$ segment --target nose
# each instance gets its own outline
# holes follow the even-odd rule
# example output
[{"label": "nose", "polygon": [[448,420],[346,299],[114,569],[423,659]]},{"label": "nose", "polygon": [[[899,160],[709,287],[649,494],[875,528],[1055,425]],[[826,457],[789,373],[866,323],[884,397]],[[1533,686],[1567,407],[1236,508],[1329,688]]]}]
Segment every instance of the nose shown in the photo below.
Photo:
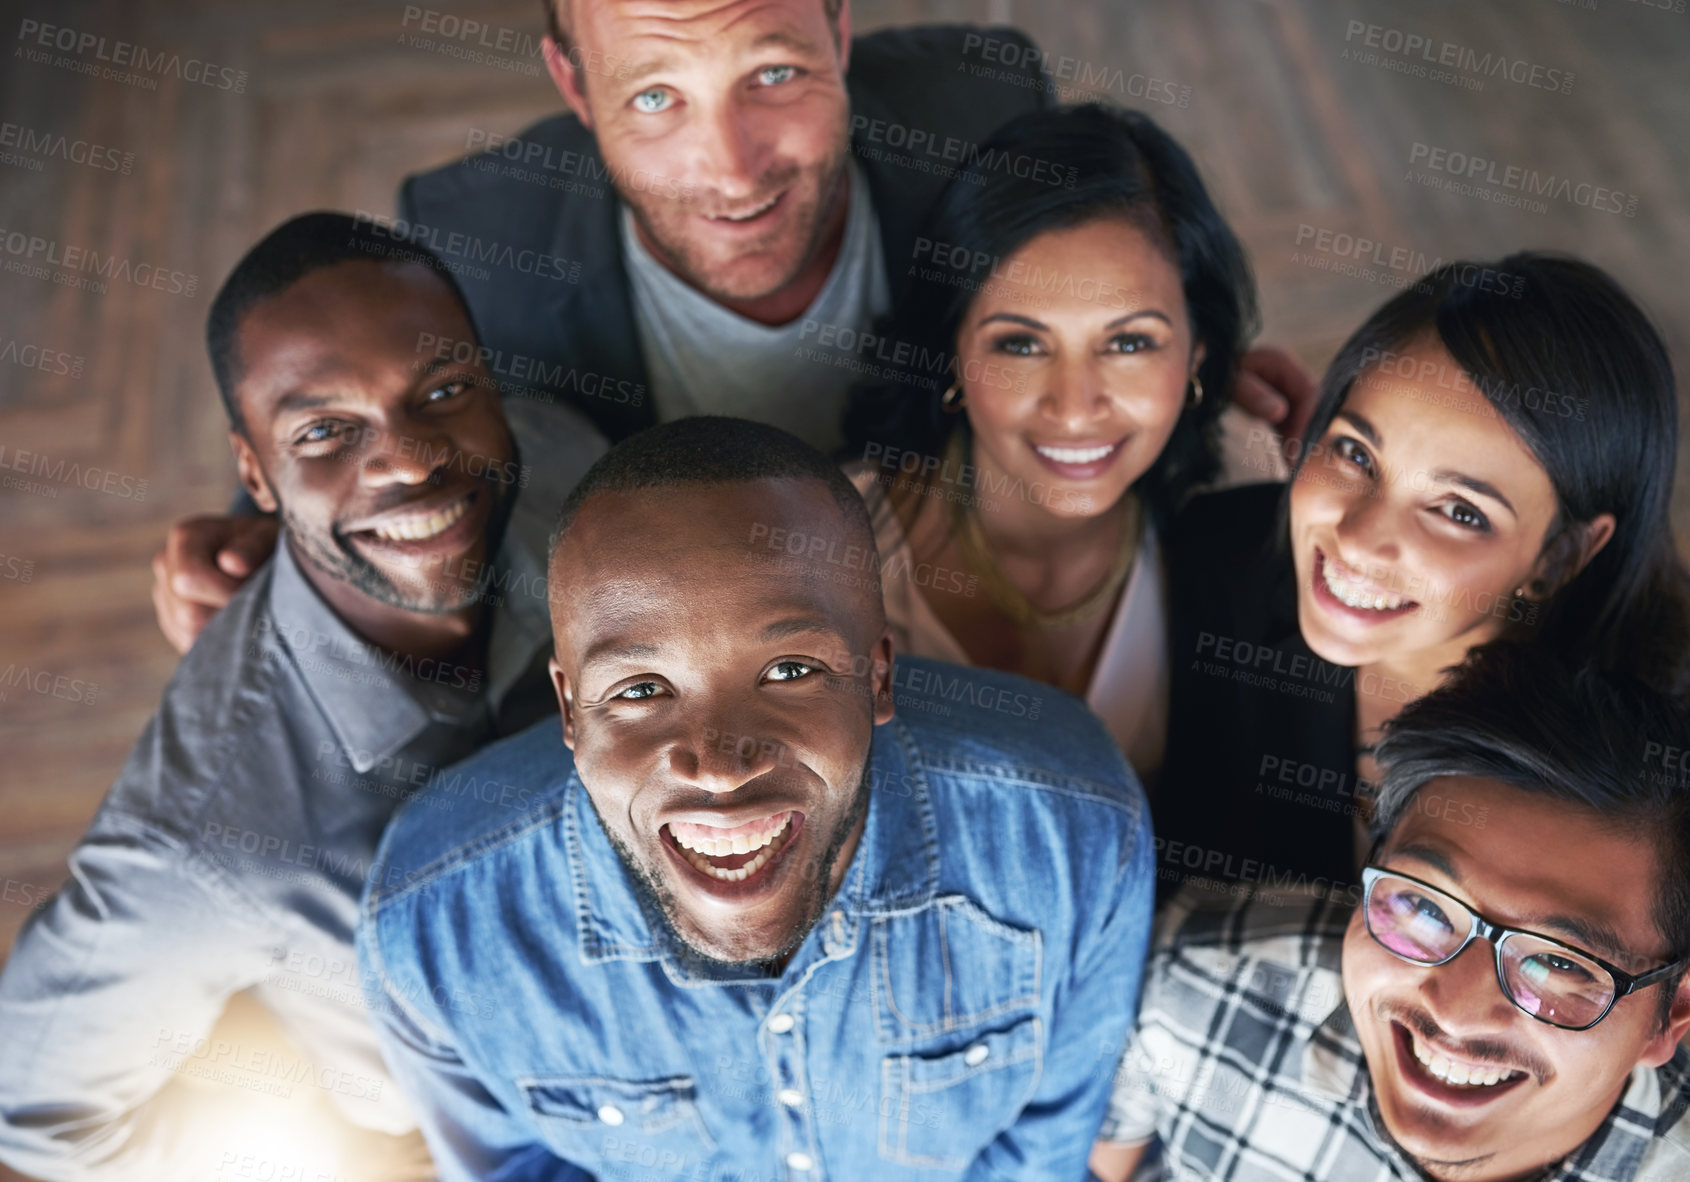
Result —
[{"label": "nose", "polygon": [[407,419],[391,422],[377,429],[361,463],[360,478],[365,487],[380,488],[396,485],[419,485],[427,482],[435,471],[450,462],[452,447],[450,438],[434,426]]},{"label": "nose", "polygon": [[702,106],[692,128],[695,166],[707,188],[729,202],[757,196],[762,176],[766,170],[767,150],[756,115],[731,98]]},{"label": "nose", "polygon": [[1050,368],[1048,382],[1040,396],[1040,411],[1046,421],[1065,432],[1068,437],[1078,436],[1097,422],[1107,417],[1109,412],[1108,403],[1103,384],[1089,358],[1072,355]]},{"label": "nose", "polygon": [[1402,524],[1398,519],[1395,508],[1383,491],[1357,490],[1349,493],[1335,530],[1340,550],[1339,559],[1359,569],[1369,569],[1369,560],[1388,563],[1398,558],[1401,552]]},{"label": "nose", "polygon": [[1442,966],[1425,970],[1420,985],[1422,1001],[1441,1030],[1454,1038],[1494,1037],[1512,1026],[1519,1013],[1503,991],[1496,973],[1495,946],[1485,939],[1475,939],[1453,960]]},{"label": "nose", "polygon": [[781,760],[784,745],[770,737],[714,725],[700,725],[693,728],[685,739],[672,745],[669,754],[671,774],[680,781],[714,794],[728,794],[773,769]]}]

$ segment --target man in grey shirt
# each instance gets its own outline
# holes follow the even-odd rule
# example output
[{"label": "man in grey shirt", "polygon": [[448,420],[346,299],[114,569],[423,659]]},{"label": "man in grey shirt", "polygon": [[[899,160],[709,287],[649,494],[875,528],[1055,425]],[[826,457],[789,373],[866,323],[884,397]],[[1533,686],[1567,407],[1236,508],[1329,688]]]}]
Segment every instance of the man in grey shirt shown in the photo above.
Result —
[{"label": "man in grey shirt", "polygon": [[[343,214],[310,214],[281,226],[243,258],[212,306],[208,336],[243,486],[283,521],[282,546],[206,630],[167,688],[161,705],[71,860],[71,881],[26,927],[0,980],[0,1160],[41,1179],[235,1177],[248,1167],[277,1176],[371,1178],[416,1166],[415,1120],[382,1063],[358,980],[352,938],[362,889],[385,874],[373,855],[398,805],[427,784],[446,791],[440,805],[471,813],[523,807],[514,789],[455,779],[450,764],[555,709],[545,667],[552,648],[545,588],[546,533],[569,488],[604,448],[599,435],[573,410],[501,395],[478,359],[467,309],[438,258],[385,241]],[[244,1162],[253,1142],[238,1116],[255,1093],[292,1096],[295,1109],[332,1110],[330,1137],[374,1152],[323,1164]],[[211,1034],[230,997],[247,989],[271,1012],[294,1047],[276,1051]]]}]

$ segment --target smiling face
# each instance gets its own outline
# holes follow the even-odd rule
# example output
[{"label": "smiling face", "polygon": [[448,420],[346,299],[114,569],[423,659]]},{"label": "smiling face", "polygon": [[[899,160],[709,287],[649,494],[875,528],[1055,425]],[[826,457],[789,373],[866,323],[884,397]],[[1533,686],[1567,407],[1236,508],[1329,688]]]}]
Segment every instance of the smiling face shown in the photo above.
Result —
[{"label": "smiling face", "polygon": [[849,42],[848,14],[831,27],[819,0],[623,0],[581,0],[573,5],[574,72],[553,65],[553,75],[572,107],[592,129],[619,194],[633,210],[649,249],[690,284],[721,301],[747,301],[770,295],[790,283],[819,252],[843,209],[849,140],[849,102],[843,78]]},{"label": "smiling face", "polygon": [[281,511],[289,540],[314,586],[345,617],[356,623],[382,607],[426,615],[460,611],[476,601],[480,572],[497,542],[516,487],[513,443],[492,381],[479,365],[441,361],[417,348],[420,339],[475,340],[463,308],[440,277],[421,265],[351,261],[318,269],[250,309],[241,320],[238,339],[241,374],[236,392],[248,432],[231,436],[244,483],[262,509]]},{"label": "smiling face", "polygon": [[1179,271],[1161,248],[1129,220],[1112,216],[1036,236],[1004,263],[966,312],[957,342],[966,411],[974,439],[974,460],[988,484],[1007,478],[1052,491],[1038,502],[1058,516],[1092,516],[1106,511],[1154,464],[1174,431],[1202,350],[1195,350]]},{"label": "smiling face", "polygon": [[873,726],[891,719],[891,643],[874,581],[796,578],[758,538],[799,536],[862,543],[820,480],[765,480],[593,494],[581,505],[551,563],[556,681],[568,744],[595,808],[629,873],[683,941],[703,958],[734,963],[780,960],[801,943],[849,866],[868,806],[865,773]]},{"label": "smiling face", "polygon": [[1402,352],[1401,371],[1431,376],[1406,378],[1371,370],[1359,377],[1315,451],[1301,468],[1291,490],[1291,538],[1298,583],[1298,614],[1302,635],[1316,654],[1336,664],[1354,667],[1384,661],[1433,672],[1457,661],[1469,647],[1493,638],[1525,610],[1512,593],[1543,574],[1545,539],[1557,515],[1557,499],[1546,470],[1439,343],[1422,341]]},{"label": "smiling face", "polygon": [[[1666,1063],[1690,1022],[1690,984],[1681,990],[1670,1026],[1659,1024],[1661,983],[1621,998],[1598,1024],[1586,1031],[1559,1030],[1526,1014],[1502,994],[1492,944],[1477,939],[1446,965],[1425,968],[1396,958],[1369,935],[1359,907],[1346,933],[1342,961],[1343,983],[1384,1121],[1392,1137],[1434,1177],[1479,1182],[1520,1177],[1567,1154],[1591,1135],[1617,1100],[1634,1066]],[[1659,883],[1656,850],[1643,835],[1616,832],[1585,809],[1489,780],[1452,777],[1429,782],[1418,795],[1436,806],[1411,805],[1374,862],[1424,881],[1495,922],[1541,934],[1637,974],[1672,959],[1651,913]]]}]

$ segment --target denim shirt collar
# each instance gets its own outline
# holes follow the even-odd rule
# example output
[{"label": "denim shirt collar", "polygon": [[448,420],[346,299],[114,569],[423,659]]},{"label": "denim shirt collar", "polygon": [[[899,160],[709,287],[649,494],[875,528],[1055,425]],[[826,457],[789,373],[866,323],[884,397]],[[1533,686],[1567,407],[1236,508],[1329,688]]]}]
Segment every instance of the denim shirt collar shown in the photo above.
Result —
[{"label": "denim shirt collar", "polygon": [[[546,599],[533,593],[504,595],[493,611],[485,685],[478,670],[463,686],[410,674],[416,663],[384,653],[343,621],[320,595],[299,566],[284,533],[273,556],[266,624],[289,653],[353,766],[361,775],[405,746],[432,723],[462,724],[485,700],[498,704],[527,669],[542,646],[549,647],[552,640]],[[514,516],[494,569],[510,572],[503,582],[516,587],[545,586],[544,549],[535,547],[534,530],[518,512]]]},{"label": "denim shirt collar", "polygon": [[[939,836],[924,774],[908,730],[896,718],[874,730],[867,771],[870,801],[862,837],[842,885],[827,911],[863,915],[915,909],[930,903],[936,892],[939,864]],[[678,983],[771,982],[760,970],[706,967],[685,952],[661,918],[652,915],[631,882],[596,813],[577,772],[571,771],[562,806],[566,851],[572,883],[581,958],[586,964],[613,960],[664,961],[667,974]],[[805,949],[819,938],[831,948],[841,943],[838,934],[823,934],[828,926],[825,916],[788,967],[789,973],[809,958]]]}]

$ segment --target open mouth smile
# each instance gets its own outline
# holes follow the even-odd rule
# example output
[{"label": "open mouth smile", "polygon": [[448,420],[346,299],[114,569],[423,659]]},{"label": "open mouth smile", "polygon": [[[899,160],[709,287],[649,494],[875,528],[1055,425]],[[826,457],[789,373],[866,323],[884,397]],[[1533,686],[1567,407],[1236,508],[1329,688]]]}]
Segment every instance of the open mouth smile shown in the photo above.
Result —
[{"label": "open mouth smile", "polygon": [[1404,614],[1420,606],[1416,601],[1396,594],[1368,580],[1351,574],[1348,569],[1330,559],[1317,547],[1315,551],[1313,583],[1317,598],[1330,606],[1336,606],[1362,618],[1384,619]]},{"label": "open mouth smile", "polygon": [[711,222],[738,225],[752,222],[771,212],[780,202],[784,196],[784,191],[775,195],[759,205],[739,213],[706,215]]},{"label": "open mouth smile", "polygon": [[662,827],[666,839],[685,862],[700,874],[720,883],[740,883],[752,879],[778,858],[791,842],[802,819],[801,814],[788,810],[744,825],[728,828],[685,822],[671,822]]},{"label": "open mouth smile", "polygon": [[1402,1075],[1419,1092],[1453,1106],[1470,1107],[1486,1104],[1510,1091],[1530,1078],[1528,1072],[1498,1064],[1455,1058],[1427,1043],[1401,1023],[1393,1021],[1391,1025]]}]

